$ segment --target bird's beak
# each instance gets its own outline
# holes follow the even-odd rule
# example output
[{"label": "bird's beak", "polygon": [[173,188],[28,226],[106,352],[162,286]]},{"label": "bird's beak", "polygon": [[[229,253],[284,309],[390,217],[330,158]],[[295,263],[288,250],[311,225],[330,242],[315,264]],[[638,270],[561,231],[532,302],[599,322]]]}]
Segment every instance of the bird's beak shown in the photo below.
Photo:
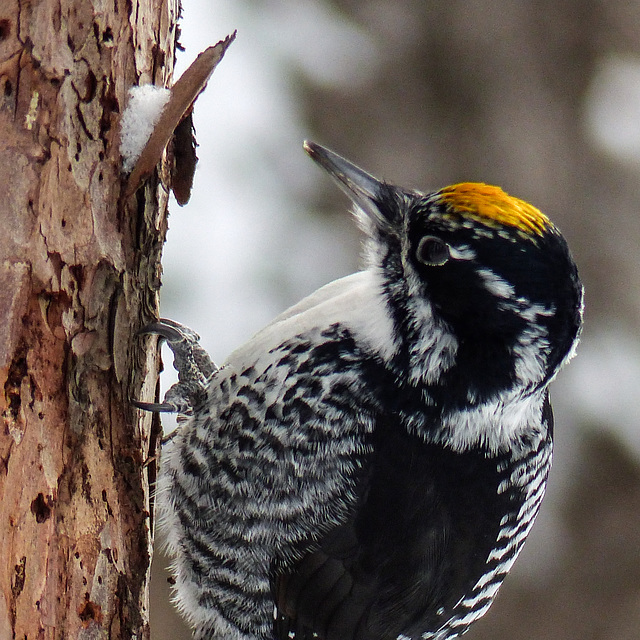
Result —
[{"label": "bird's beak", "polygon": [[354,164],[323,146],[310,141],[305,141],[302,146],[309,156],[332,176],[340,187],[359,209],[363,211],[372,222],[379,228],[387,228],[390,222],[380,209],[381,194],[383,183]]}]

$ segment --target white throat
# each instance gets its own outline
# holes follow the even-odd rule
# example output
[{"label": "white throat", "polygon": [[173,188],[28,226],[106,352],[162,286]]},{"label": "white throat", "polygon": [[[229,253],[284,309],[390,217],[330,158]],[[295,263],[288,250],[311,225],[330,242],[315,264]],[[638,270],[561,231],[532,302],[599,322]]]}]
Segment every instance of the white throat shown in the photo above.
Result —
[{"label": "white throat", "polygon": [[524,395],[522,390],[507,390],[499,394],[493,399],[474,406],[452,411],[442,417],[441,428],[436,439],[456,451],[463,451],[480,447],[494,454],[510,450],[516,454],[521,448],[524,436],[531,445],[547,438],[547,427],[542,419],[542,415],[546,394],[546,387],[530,394]]}]

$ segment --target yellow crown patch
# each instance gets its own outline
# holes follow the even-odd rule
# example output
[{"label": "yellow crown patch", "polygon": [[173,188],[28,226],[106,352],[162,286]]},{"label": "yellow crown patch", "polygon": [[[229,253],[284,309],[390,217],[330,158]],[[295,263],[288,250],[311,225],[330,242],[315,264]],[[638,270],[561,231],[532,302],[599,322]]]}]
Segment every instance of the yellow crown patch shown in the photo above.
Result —
[{"label": "yellow crown patch", "polygon": [[461,183],[446,187],[439,192],[441,200],[450,209],[451,213],[459,213],[476,220],[488,226],[504,225],[512,227],[528,235],[535,234],[540,236],[553,225],[549,219],[541,211],[524,201],[509,195],[499,187],[480,183]]}]

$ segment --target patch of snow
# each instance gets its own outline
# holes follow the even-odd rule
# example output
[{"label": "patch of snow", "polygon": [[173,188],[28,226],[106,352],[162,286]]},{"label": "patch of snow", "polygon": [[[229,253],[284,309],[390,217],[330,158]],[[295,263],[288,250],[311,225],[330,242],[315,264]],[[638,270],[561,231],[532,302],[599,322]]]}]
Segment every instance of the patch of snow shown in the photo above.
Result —
[{"label": "patch of snow", "polygon": [[128,173],[133,169],[157,122],[170,96],[169,89],[150,84],[131,87],[129,91],[129,99],[121,120],[120,152],[123,159],[123,172]]}]

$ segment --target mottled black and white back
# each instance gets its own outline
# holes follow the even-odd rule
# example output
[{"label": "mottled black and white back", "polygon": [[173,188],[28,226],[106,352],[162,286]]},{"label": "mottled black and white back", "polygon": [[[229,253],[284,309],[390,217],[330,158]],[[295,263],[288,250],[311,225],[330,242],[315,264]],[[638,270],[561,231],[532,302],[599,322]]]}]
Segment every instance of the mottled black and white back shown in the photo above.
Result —
[{"label": "mottled black and white back", "polygon": [[137,404],[150,410],[178,410],[187,417],[163,453],[158,494],[163,526],[174,561],[176,602],[199,640],[444,640],[457,637],[486,612],[529,533],[544,494],[552,448],[552,416],[547,386],[574,351],[581,325],[582,287],[564,239],[549,219],[532,206],[490,186],[468,182],[427,194],[401,189],[379,181],[325,148],[306,142],[306,151],[336,179],[354,201],[366,239],[367,263],[363,271],[331,283],[282,314],[216,369],[198,346],[197,335],[176,323],[161,320],[148,330],[165,338],[174,350],[180,380],[161,404]]}]

